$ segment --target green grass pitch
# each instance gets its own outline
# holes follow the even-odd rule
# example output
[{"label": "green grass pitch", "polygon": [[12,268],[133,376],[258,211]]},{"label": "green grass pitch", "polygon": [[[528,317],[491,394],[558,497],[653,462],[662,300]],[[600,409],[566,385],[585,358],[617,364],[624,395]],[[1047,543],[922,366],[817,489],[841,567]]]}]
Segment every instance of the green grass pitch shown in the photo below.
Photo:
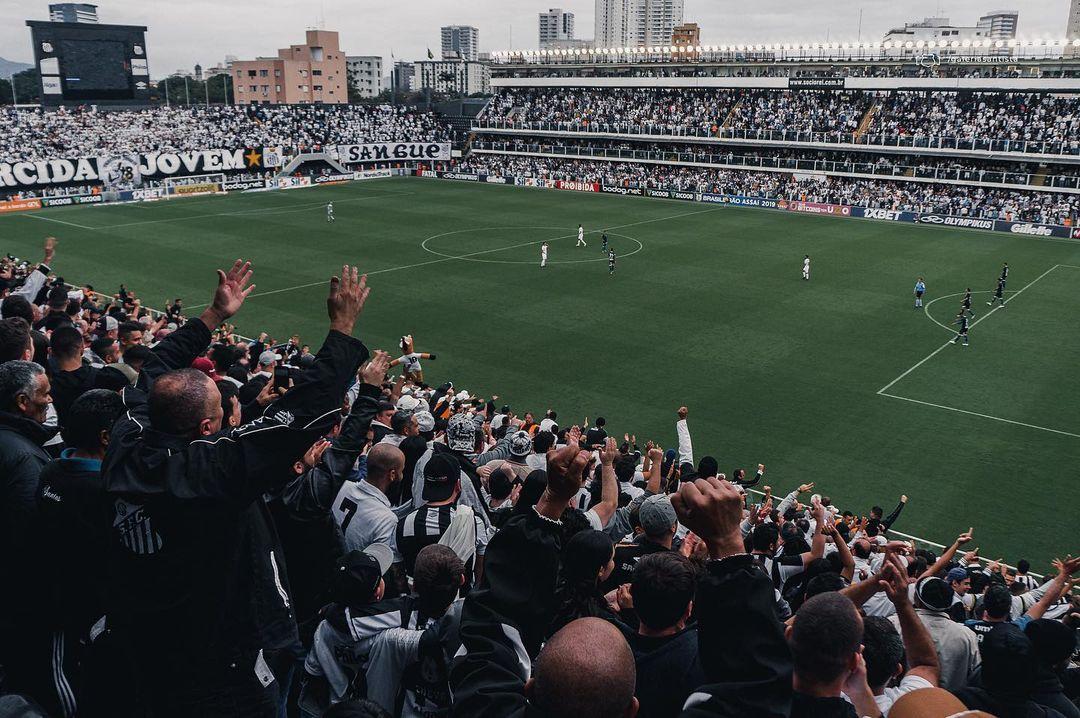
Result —
[{"label": "green grass pitch", "polygon": [[[288,192],[249,194],[119,206],[66,208],[0,217],[4,251],[35,259],[44,234],[60,237],[57,273],[111,293],[124,281],[152,307],[180,295],[190,308],[208,301],[214,271],[239,256],[254,261],[257,289],[235,321],[241,333],[301,334],[302,340],[317,346],[325,329],[325,280],[346,261],[368,270],[373,291],[358,331],[370,347],[392,350],[399,334],[414,333],[419,350],[439,353],[425,368],[429,379],[500,396],[519,412],[557,407],[563,424],[603,414],[616,434],[629,430],[673,447],[675,408],[688,404],[696,456],[715,455],[724,471],[764,462],[778,494],[810,480],[841,506],[865,512],[875,502],[891,510],[901,492],[912,498],[896,529],[946,544],[972,524],[983,556],[1030,559],[1044,572],[1052,556],[1077,551],[1075,526],[1080,458],[1080,333],[1080,244],[1075,242],[647,199],[401,178]],[[944,346],[964,287],[977,291],[970,347]],[[1009,305],[990,314],[986,304],[1003,260],[1010,264]],[[619,255],[618,272],[610,278],[599,240],[606,228]],[[927,312],[913,310],[912,287],[920,274],[928,283]],[[539,242],[550,241],[550,267],[539,269]],[[812,256],[813,280],[801,281],[802,255]],[[587,229],[588,248],[574,248],[578,222]],[[324,205],[334,201],[337,223],[326,223]]]}]

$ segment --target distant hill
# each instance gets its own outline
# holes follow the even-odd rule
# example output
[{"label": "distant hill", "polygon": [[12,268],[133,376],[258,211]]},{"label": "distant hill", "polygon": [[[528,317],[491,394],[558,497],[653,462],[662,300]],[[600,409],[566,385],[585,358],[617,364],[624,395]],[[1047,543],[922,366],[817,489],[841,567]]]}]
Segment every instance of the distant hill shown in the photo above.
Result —
[{"label": "distant hill", "polygon": [[6,78],[34,66],[31,64],[7,60],[1,57],[0,58],[0,78]]}]

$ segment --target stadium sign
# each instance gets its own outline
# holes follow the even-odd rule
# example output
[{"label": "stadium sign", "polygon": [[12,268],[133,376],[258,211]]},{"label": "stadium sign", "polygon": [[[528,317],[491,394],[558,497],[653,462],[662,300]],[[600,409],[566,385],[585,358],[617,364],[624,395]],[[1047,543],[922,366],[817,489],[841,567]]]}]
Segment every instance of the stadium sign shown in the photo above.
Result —
[{"label": "stadium sign", "polygon": [[566,180],[556,180],[555,185],[556,189],[583,192],[600,192],[600,183]]},{"label": "stadium sign", "polygon": [[842,77],[806,77],[804,78],[789,78],[788,83],[788,89],[825,90],[845,89],[846,84],[846,78]]},{"label": "stadium sign", "polygon": [[905,222],[914,222],[916,217],[916,213],[880,208],[870,208],[852,207],[852,216],[869,219]]},{"label": "stadium sign", "polygon": [[146,189],[139,189],[132,191],[130,199],[138,201],[162,199],[166,196],[166,192],[164,188],[148,188]]},{"label": "stadium sign", "polygon": [[963,228],[970,228],[987,230],[991,230],[995,229],[995,220],[934,214],[923,214],[918,216],[917,221],[920,223]]},{"label": "stadium sign", "polygon": [[1078,227],[1073,229],[1071,234],[1071,238],[1078,239],[1080,239],[1080,227]]},{"label": "stadium sign", "polygon": [[1037,237],[1049,237],[1070,238],[1075,232],[1064,226],[1037,224],[1039,223],[1000,221],[995,222],[995,230],[1008,233]]},{"label": "stadium sign", "polygon": [[57,159],[8,163],[0,161],[0,186],[9,187],[31,187],[43,185],[62,184],[77,182],[95,181],[100,179],[97,158],[79,158],[77,159]]},{"label": "stadium sign", "polygon": [[358,180],[390,177],[393,176],[393,172],[389,169],[379,169],[375,170],[359,171],[354,173],[354,177]]},{"label": "stadium sign", "polygon": [[470,174],[451,172],[438,172],[436,176],[447,179],[463,181],[478,182],[480,178],[478,174]]},{"label": "stadium sign", "polygon": [[266,186],[266,181],[261,180],[244,180],[232,181],[223,183],[222,187],[226,192],[241,191],[245,191],[259,189],[264,189]]},{"label": "stadium sign", "polygon": [[481,175],[482,181],[486,183],[495,184],[514,184],[514,178],[512,177]]},{"label": "stadium sign", "polygon": [[93,195],[85,195],[61,197],[49,198],[44,198],[40,201],[43,207],[65,206],[102,203],[104,200],[103,196],[99,194]]},{"label": "stadium sign", "polygon": [[637,187],[633,188],[607,185],[602,185],[600,189],[601,193],[624,195],[639,196],[643,196],[643,189]]},{"label": "stadium sign", "polygon": [[356,176],[352,173],[346,174],[335,174],[321,175],[314,178],[314,184],[338,184],[353,180]]},{"label": "stadium sign", "polygon": [[337,149],[340,160],[346,163],[354,163],[378,161],[410,161],[451,160],[450,143],[434,143],[398,142],[396,143],[379,143],[356,145],[339,145]]},{"label": "stadium sign", "polygon": [[824,203],[818,203],[799,201],[788,201],[782,200],[776,203],[777,207],[791,211],[812,214],[822,214],[842,216],[850,216],[852,208],[849,206]]},{"label": "stadium sign", "polygon": [[0,214],[27,210],[40,209],[42,205],[40,199],[22,199],[20,200],[0,201]]}]

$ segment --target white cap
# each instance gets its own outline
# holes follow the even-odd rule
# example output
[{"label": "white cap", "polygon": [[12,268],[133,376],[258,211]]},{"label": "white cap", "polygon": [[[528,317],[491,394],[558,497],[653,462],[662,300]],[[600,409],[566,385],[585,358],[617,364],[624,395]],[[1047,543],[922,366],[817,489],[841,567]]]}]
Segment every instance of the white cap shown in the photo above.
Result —
[{"label": "white cap", "polygon": [[414,397],[406,395],[399,398],[396,404],[397,409],[406,412],[412,412],[416,411],[420,402]]}]

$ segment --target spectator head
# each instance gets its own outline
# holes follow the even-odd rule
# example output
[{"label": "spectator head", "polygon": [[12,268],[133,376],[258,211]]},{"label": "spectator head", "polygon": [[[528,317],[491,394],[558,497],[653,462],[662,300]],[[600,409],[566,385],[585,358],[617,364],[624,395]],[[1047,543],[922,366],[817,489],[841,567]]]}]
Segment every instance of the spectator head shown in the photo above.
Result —
[{"label": "spectator head", "polygon": [[1034,683],[1036,666],[1032,643],[1024,631],[1010,621],[994,626],[983,638],[980,648],[982,659],[982,684],[992,695],[1022,700],[1027,698]]},{"label": "spectator head", "polygon": [[31,337],[30,324],[20,317],[0,320],[0,363],[15,360],[29,361],[34,355],[34,347]]},{"label": "spectator head", "polygon": [[240,426],[241,422],[241,410],[238,393],[238,389],[234,383],[229,381],[221,380],[214,383],[220,393],[220,401],[223,413],[222,428],[234,428]]},{"label": "spectator head", "polygon": [[596,428],[601,429],[606,425],[606,419],[603,417],[597,417],[595,424]]},{"label": "spectator head", "polygon": [[[534,665],[533,675],[525,684],[525,696],[537,709],[539,714],[552,718],[631,718],[637,713],[637,700],[634,695],[636,676],[634,657],[624,637],[614,626],[605,620],[590,617],[572,621],[553,635],[545,645]],[[604,660],[598,662],[596,652],[599,645],[604,647]]]},{"label": "spectator head", "polygon": [[402,479],[405,465],[405,456],[399,448],[388,443],[379,443],[372,447],[367,456],[367,480],[381,489],[385,490]]},{"label": "spectator head", "polygon": [[862,641],[863,621],[851,599],[838,593],[819,594],[804,603],[795,616],[794,623],[786,629],[786,633],[794,664],[794,680],[806,692],[824,690],[839,696],[840,684],[857,665],[857,655]]},{"label": "spectator head", "polygon": [[870,558],[872,545],[867,539],[857,539],[852,547],[852,552],[855,557],[860,559],[867,560]]},{"label": "spectator head", "polygon": [[99,389],[103,389],[115,392],[119,392],[132,385],[129,379],[119,368],[120,364],[111,364],[104,367],[97,372],[94,381],[94,388]]},{"label": "spectator head", "polygon": [[460,480],[461,470],[458,462],[455,457],[445,454],[435,453],[426,463],[423,470],[424,483],[422,493],[423,500],[430,505],[453,503],[457,498],[460,492]]},{"label": "spectator head", "polygon": [[873,506],[870,511],[870,518],[879,521],[883,518],[883,508],[879,506]]},{"label": "spectator head", "polygon": [[636,472],[637,465],[634,456],[621,454],[614,459],[613,467],[617,480],[621,483],[631,483]]},{"label": "spectator head", "polygon": [[915,605],[932,611],[947,612],[953,603],[954,591],[943,579],[932,576],[918,580],[915,585]]},{"label": "spectator head", "polygon": [[391,419],[397,409],[393,402],[381,400],[378,405],[374,420],[379,422],[387,426],[390,426]]},{"label": "spectator head", "polygon": [[150,348],[143,345],[137,345],[129,348],[123,355],[124,363],[137,372],[141,372],[147,361],[151,359],[154,355]]},{"label": "spectator head", "polygon": [[879,692],[895,677],[905,672],[903,663],[905,652],[902,638],[889,620],[880,616],[867,616],[864,620],[862,643],[863,647],[863,655],[867,669],[867,681],[872,691]]},{"label": "spectator head", "polygon": [[971,587],[971,580],[966,569],[957,567],[950,570],[946,576],[946,580],[956,595],[961,596],[965,595]]},{"label": "spectator head", "polygon": [[393,563],[393,553],[389,547],[381,543],[374,543],[362,550],[348,551],[337,563],[332,589],[332,593],[336,602],[345,606],[362,606],[382,599],[385,589],[383,577]]},{"label": "spectator head", "polygon": [[44,423],[48,407],[51,402],[49,379],[40,365],[29,361],[19,360],[11,360],[0,365],[0,410],[15,414],[40,423]]},{"label": "spectator head", "polygon": [[368,699],[356,699],[335,704],[322,714],[322,718],[392,718],[391,714],[387,712],[375,701]]},{"label": "spectator head", "polygon": [[606,533],[590,529],[578,532],[566,542],[562,552],[562,572],[561,577],[564,584],[587,591],[595,590],[598,585],[609,577],[614,569],[614,542]]},{"label": "spectator head", "polygon": [[1030,570],[1030,562],[1026,559],[1020,559],[1017,564],[1017,572],[1020,574],[1027,574]]},{"label": "spectator head", "polygon": [[77,361],[81,363],[81,357],[84,345],[83,336],[75,327],[68,325],[54,329],[50,338],[50,351],[52,356],[60,362],[72,362]]},{"label": "spectator head", "polygon": [[415,413],[419,435],[427,441],[433,441],[435,429],[435,420],[432,414],[428,411],[424,410]]},{"label": "spectator head", "polygon": [[995,584],[988,587],[982,599],[982,607],[986,620],[990,622],[999,622],[1008,620],[1011,614],[1012,600],[1012,593],[1007,587],[1001,584]]},{"label": "spectator head", "polygon": [[119,329],[119,322],[115,317],[107,315],[101,318],[99,322],[98,332],[99,336],[109,337],[114,340],[118,339]]},{"label": "spectator head", "polygon": [[538,431],[533,438],[533,453],[544,455],[554,446],[556,437],[553,433],[546,431]]},{"label": "spectator head", "polygon": [[143,328],[141,324],[137,322],[128,321],[120,324],[118,328],[118,338],[122,351],[126,351],[129,348],[141,344],[143,335]]},{"label": "spectator head", "polygon": [[223,417],[220,394],[213,380],[199,369],[183,369],[167,373],[158,378],[151,389],[148,402],[151,425],[157,430],[165,433],[194,439],[216,433],[221,429]]},{"label": "spectator head", "polygon": [[453,451],[467,453],[476,451],[482,436],[474,419],[469,414],[455,414],[448,422],[446,433],[448,447]]},{"label": "spectator head", "polygon": [[645,635],[670,635],[682,629],[692,612],[697,582],[697,573],[690,561],[678,552],[667,551],[650,554],[640,559],[634,568],[630,590],[633,597],[634,608],[640,620],[639,632]]},{"label": "spectator head", "polygon": [[413,573],[414,587],[417,593],[420,611],[427,617],[441,617],[457,597],[465,581],[465,568],[463,562],[451,548],[437,543],[423,548],[417,555]]},{"label": "spectator head", "polygon": [[281,356],[274,351],[270,350],[266,350],[261,352],[258,358],[258,371],[268,372],[272,372],[276,366],[277,362],[281,360]]},{"label": "spectator head", "polygon": [[501,466],[492,472],[488,478],[488,491],[492,499],[500,503],[506,500],[512,492],[513,486],[512,476]]},{"label": "spectator head", "polygon": [[396,411],[392,416],[390,425],[393,432],[399,435],[407,437],[419,435],[419,429],[418,422],[414,414],[404,411]]},{"label": "spectator head", "polygon": [[1063,671],[1076,648],[1076,630],[1059,621],[1045,618],[1040,618],[1027,624],[1024,631],[1031,642],[1035,656],[1041,665],[1056,671]]},{"label": "spectator head", "polygon": [[531,452],[532,448],[532,438],[526,431],[518,430],[509,436],[509,449],[512,459],[521,464]]},{"label": "spectator head", "polygon": [[[247,369],[244,365],[237,363],[230,367],[226,372],[225,376],[234,380],[241,386],[247,383],[249,378]],[[145,350],[149,354],[149,350],[145,347],[134,347],[124,355],[125,362],[130,364],[129,359],[130,355],[140,350]]]},{"label": "spectator head", "polygon": [[68,411],[62,435],[67,446],[74,449],[78,452],[96,458],[103,458],[108,445],[111,430],[116,421],[126,410],[123,399],[115,392],[102,389],[94,389],[81,394],[72,404]]},{"label": "spectator head", "polygon": [[91,343],[91,351],[101,359],[107,365],[119,362],[119,345],[114,337],[103,336],[96,339]]},{"label": "spectator head", "polygon": [[28,300],[21,296],[7,296],[0,305],[0,318],[7,319],[19,317],[25,320],[29,326],[35,322],[34,310],[32,305]]},{"label": "spectator head", "polygon": [[770,555],[774,554],[776,550],[779,538],[779,531],[774,523],[761,523],[754,527],[752,534],[752,541],[751,545],[753,551],[766,553]]},{"label": "spectator head", "polygon": [[677,518],[669,496],[655,495],[646,498],[641,507],[639,514],[641,525],[645,536],[657,543],[664,543],[669,544],[675,533],[677,526]]},{"label": "spectator head", "polygon": [[838,572],[828,571],[813,577],[807,582],[805,592],[805,599],[808,600],[813,597],[820,594],[830,592],[838,592],[847,587],[847,583]]},{"label": "spectator head", "polygon": [[697,474],[699,478],[708,478],[717,476],[719,469],[717,460],[711,456],[704,456],[699,462],[697,470]]}]

